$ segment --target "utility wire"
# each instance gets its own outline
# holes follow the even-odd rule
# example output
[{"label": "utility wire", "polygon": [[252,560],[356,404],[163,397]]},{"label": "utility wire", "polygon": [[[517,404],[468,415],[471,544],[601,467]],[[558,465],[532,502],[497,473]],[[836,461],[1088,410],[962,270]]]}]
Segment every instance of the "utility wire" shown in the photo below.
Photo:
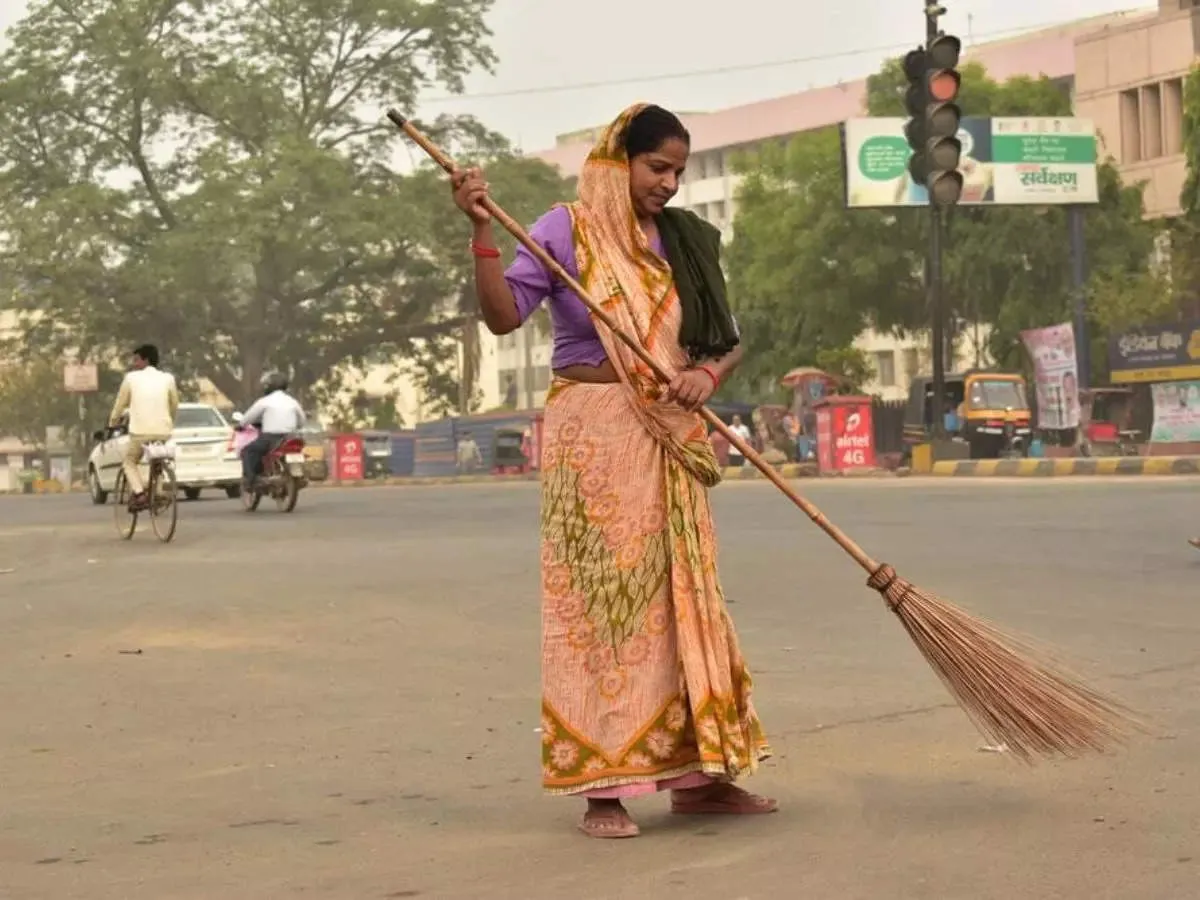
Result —
[{"label": "utility wire", "polygon": [[[495,99],[574,92],[610,87],[661,82],[754,71],[817,62],[831,61],[871,54],[890,54],[915,47],[917,42],[910,42],[864,48],[763,62],[732,65],[653,75],[555,85],[546,85],[501,91],[438,96],[420,99],[421,105],[454,102],[468,100]],[[1080,20],[1074,19],[1020,27],[972,35],[974,40],[999,38],[1051,29],[1072,24]],[[978,49],[977,43],[972,49]]]}]

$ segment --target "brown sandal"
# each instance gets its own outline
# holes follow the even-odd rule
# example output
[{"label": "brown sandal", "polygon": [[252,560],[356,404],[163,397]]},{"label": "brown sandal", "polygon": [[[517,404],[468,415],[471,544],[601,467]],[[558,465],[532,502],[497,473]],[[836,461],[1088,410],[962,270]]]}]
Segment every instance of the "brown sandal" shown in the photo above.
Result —
[{"label": "brown sandal", "polygon": [[622,805],[614,805],[610,807],[591,808],[587,811],[578,826],[579,830],[589,837],[600,839],[622,839],[640,836],[640,829]]},{"label": "brown sandal", "polygon": [[[773,813],[779,810],[777,800],[753,794],[731,784],[720,785],[675,792],[672,799],[671,809],[672,813],[686,815],[757,815]],[[696,794],[694,799],[686,796]],[[685,799],[680,799],[680,795],[684,795]]]}]

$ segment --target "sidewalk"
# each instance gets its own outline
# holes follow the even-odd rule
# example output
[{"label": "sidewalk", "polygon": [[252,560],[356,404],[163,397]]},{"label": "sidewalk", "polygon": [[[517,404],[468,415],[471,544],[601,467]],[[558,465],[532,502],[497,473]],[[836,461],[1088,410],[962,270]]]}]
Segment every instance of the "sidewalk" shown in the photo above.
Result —
[{"label": "sidewalk", "polygon": [[945,461],[934,463],[931,475],[935,477],[1058,477],[1067,476],[1200,475],[1200,456],[1162,456],[1158,457],[1108,457],[1086,458],[978,460]]}]

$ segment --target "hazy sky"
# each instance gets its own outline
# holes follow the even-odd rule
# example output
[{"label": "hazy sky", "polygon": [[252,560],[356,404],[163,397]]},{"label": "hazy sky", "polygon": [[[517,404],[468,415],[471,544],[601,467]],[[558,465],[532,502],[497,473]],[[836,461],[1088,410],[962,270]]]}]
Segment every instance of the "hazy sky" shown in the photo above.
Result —
[{"label": "hazy sky", "polygon": [[[529,151],[550,147],[556,134],[606,122],[628,104],[643,99],[682,111],[710,110],[791,93],[871,74],[882,60],[922,41],[925,32],[921,9],[916,0],[832,0],[822,3],[787,0],[696,0],[657,7],[645,0],[607,0],[597,4],[576,0],[496,0],[490,20],[499,61],[495,74],[478,73],[468,81],[468,97],[445,100],[430,98],[418,112],[460,111],[473,113]],[[947,0],[946,31],[981,41],[1091,15],[1157,6],[1154,0]],[[0,26],[6,28],[25,14],[26,0],[0,0]]]}]

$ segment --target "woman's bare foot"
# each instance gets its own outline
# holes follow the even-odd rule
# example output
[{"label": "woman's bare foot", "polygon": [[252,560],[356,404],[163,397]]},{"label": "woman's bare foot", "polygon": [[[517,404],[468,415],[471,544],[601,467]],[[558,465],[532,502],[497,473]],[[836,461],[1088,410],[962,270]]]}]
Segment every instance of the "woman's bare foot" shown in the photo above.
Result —
[{"label": "woman's bare foot", "polygon": [[706,786],[684,790],[672,791],[672,813],[706,815],[720,814],[737,815],[754,815],[772,813],[778,811],[778,804],[775,800],[750,793],[728,782],[717,782]]},{"label": "woman's bare foot", "polygon": [[578,827],[587,836],[600,839],[617,839],[637,837],[641,831],[618,800],[589,800],[587,811]]}]

